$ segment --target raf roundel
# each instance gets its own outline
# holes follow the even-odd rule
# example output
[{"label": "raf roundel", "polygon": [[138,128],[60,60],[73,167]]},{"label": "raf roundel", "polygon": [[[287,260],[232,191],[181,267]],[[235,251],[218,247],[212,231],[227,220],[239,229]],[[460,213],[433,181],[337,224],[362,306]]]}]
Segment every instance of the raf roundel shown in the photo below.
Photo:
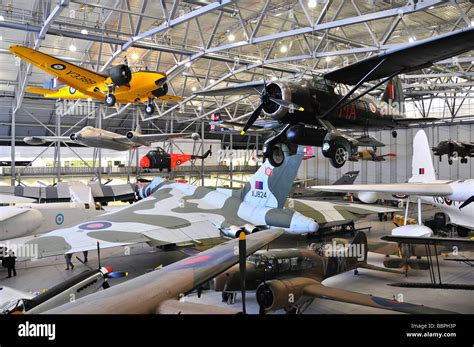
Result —
[{"label": "raf roundel", "polygon": [[64,215],[60,213],[56,215],[55,219],[55,223],[58,225],[62,225],[64,222]]},{"label": "raf roundel", "polygon": [[99,230],[107,228],[113,225],[109,222],[91,222],[89,223],[85,223],[79,226],[79,229],[86,230]]},{"label": "raf roundel", "polygon": [[65,65],[61,64],[52,64],[51,67],[52,69],[57,70],[63,70],[67,67]]}]

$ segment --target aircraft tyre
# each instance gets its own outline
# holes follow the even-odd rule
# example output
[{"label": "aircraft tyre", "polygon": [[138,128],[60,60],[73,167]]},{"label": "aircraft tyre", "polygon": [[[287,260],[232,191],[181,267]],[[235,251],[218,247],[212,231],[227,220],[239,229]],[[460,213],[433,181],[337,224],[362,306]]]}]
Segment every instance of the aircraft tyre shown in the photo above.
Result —
[{"label": "aircraft tyre", "polygon": [[107,94],[107,96],[105,98],[105,103],[107,107],[112,107],[114,106],[116,102],[116,98],[114,94]]},{"label": "aircraft tyre", "polygon": [[148,103],[145,107],[145,113],[148,115],[153,115],[154,111],[155,113],[155,108],[153,104],[152,103]]},{"label": "aircraft tyre", "polygon": [[284,161],[285,157],[285,155],[281,147],[282,146],[271,146],[268,151],[268,155],[267,157],[271,165],[275,167],[278,167],[282,165]]},{"label": "aircraft tyre", "polygon": [[467,237],[469,233],[469,229],[459,226],[457,226],[457,233],[459,237]]},{"label": "aircraft tyre", "polygon": [[348,153],[345,147],[341,144],[336,142],[333,146],[332,151],[330,155],[330,161],[333,167],[338,168],[342,167],[345,163],[348,157]]}]

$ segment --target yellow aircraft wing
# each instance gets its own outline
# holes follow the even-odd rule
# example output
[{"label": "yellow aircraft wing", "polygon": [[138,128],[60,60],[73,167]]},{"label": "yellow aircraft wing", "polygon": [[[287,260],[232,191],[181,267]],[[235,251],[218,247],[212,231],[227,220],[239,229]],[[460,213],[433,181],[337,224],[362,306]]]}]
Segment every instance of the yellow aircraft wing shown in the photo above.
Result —
[{"label": "yellow aircraft wing", "polygon": [[179,102],[184,100],[184,98],[178,96],[172,95],[165,95],[157,98],[156,99],[160,101],[175,102]]},{"label": "yellow aircraft wing", "polygon": [[98,84],[103,84],[107,77],[105,76],[54,57],[24,46],[13,45],[8,49],[16,56],[56,77],[62,82],[84,93],[92,93]]}]

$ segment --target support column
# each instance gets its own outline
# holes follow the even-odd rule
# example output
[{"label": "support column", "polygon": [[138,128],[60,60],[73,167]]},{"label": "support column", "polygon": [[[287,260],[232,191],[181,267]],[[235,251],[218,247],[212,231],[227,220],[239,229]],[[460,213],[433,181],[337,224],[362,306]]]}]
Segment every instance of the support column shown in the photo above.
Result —
[{"label": "support column", "polygon": [[12,109],[11,128],[11,181],[11,186],[15,186],[16,182],[16,167],[15,162],[16,158],[15,156],[15,152],[16,124],[16,111],[13,107]]}]

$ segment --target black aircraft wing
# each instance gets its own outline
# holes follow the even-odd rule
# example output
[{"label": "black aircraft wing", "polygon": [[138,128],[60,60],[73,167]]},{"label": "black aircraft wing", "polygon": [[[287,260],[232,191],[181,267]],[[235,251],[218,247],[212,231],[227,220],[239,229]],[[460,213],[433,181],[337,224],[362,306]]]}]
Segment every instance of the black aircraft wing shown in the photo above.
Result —
[{"label": "black aircraft wing", "polygon": [[194,92],[193,95],[204,96],[214,96],[231,95],[260,94],[264,86],[265,82],[263,81],[251,81],[253,82],[248,82],[221,88],[213,89],[202,91]]},{"label": "black aircraft wing", "polygon": [[469,51],[474,48],[474,27],[470,27],[458,31],[423,40],[407,45],[391,48],[382,53],[373,56],[369,58],[331,72],[325,75],[325,78],[337,82],[351,85],[355,85],[375,67],[382,61],[385,60],[367,80],[373,80],[388,77],[394,74],[399,74],[421,69],[430,66],[434,63]]}]

